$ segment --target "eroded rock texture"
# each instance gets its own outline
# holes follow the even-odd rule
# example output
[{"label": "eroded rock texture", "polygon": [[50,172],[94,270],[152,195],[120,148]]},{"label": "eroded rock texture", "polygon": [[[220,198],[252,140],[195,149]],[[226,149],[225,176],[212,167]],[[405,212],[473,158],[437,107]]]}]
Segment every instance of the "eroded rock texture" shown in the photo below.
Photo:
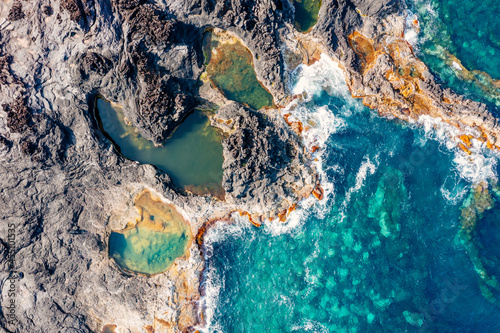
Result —
[{"label": "eroded rock texture", "polygon": [[300,140],[281,117],[276,117],[259,113],[235,103],[231,103],[221,108],[216,116],[220,127],[231,134],[223,141],[224,151],[224,166],[223,184],[226,194],[226,201],[237,204],[243,210],[255,213],[261,213],[276,216],[304,197],[309,195],[317,183],[317,176],[314,170],[306,165],[310,158],[305,152]]},{"label": "eroded rock texture", "polygon": [[426,66],[416,57],[410,44],[404,39],[405,29],[405,3],[398,1],[345,1],[332,0],[323,2],[318,23],[312,33],[321,43],[329,54],[341,63],[345,71],[349,87],[353,96],[363,98],[364,104],[379,111],[381,115],[394,116],[406,120],[416,120],[423,115],[439,118],[448,123],[462,129],[469,128],[474,134],[465,141],[461,148],[467,150],[468,140],[473,137],[486,143],[489,148],[500,148],[500,126],[497,119],[489,113],[484,104],[467,100],[447,89],[443,89],[437,82]]}]

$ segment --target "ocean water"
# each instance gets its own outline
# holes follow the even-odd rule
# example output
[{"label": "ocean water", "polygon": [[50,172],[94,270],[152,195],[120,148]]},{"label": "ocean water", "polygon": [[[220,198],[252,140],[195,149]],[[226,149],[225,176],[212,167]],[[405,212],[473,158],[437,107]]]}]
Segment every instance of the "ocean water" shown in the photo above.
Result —
[{"label": "ocean water", "polygon": [[[310,67],[299,66],[294,75],[293,88],[295,93],[306,93],[285,110],[309,126],[304,138],[307,145],[318,144],[322,148],[315,154],[326,196],[322,201],[310,199],[303,202],[286,223],[268,222],[257,228],[243,218],[236,217],[233,224],[220,223],[208,231],[205,238],[207,266],[203,281],[206,332],[500,332],[499,290],[495,278],[499,273],[500,207],[496,193],[489,196],[492,207],[480,215],[473,190],[480,183],[495,189],[498,157],[481,148],[469,156],[457,148],[446,125],[423,118],[416,125],[382,118],[350,96],[341,71],[335,63],[323,58]],[[465,206],[478,213],[465,224]]]},{"label": "ocean water", "polygon": [[500,13],[500,2],[495,0],[471,0],[460,2],[453,0],[409,0],[407,2],[413,15],[409,16],[408,25],[412,26],[412,19],[419,18],[418,36],[412,31],[410,36],[419,56],[441,80],[443,84],[468,97],[488,104],[490,111],[498,115],[500,114],[500,21],[497,17]]}]

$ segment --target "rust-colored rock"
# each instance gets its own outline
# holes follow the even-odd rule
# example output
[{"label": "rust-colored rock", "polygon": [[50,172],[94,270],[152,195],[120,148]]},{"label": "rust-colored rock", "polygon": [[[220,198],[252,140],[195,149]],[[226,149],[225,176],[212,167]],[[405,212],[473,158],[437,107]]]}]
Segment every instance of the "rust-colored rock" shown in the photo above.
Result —
[{"label": "rust-colored rock", "polygon": [[324,196],[324,191],[320,185],[317,185],[315,189],[312,192],[312,193],[318,200],[322,200]]}]

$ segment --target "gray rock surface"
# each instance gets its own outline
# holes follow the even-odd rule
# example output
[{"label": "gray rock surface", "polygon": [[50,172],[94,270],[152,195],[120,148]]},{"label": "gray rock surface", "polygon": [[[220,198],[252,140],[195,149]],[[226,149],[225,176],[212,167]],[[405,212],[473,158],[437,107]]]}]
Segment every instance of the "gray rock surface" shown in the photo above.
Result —
[{"label": "gray rock surface", "polygon": [[226,193],[226,201],[236,204],[241,209],[255,213],[277,213],[282,212],[301,199],[300,191],[305,188],[313,189],[317,183],[317,174],[308,164],[311,158],[305,151],[300,139],[292,132],[281,116],[268,115],[257,112],[233,102],[223,106],[218,112],[215,118],[221,120],[225,130],[231,133],[223,142],[224,152],[224,165],[223,186]]}]

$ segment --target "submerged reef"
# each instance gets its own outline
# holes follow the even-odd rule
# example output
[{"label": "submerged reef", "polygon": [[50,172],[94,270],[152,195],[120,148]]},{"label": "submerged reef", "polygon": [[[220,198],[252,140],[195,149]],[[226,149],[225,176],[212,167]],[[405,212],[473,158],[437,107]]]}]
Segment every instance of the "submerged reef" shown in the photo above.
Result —
[{"label": "submerged reef", "polygon": [[[426,66],[416,57],[405,37],[407,6],[400,0],[307,1],[199,0],[153,2],[140,0],[56,0],[46,3],[8,0],[0,3],[0,207],[0,255],[3,259],[0,281],[4,286],[9,275],[6,257],[14,252],[18,300],[15,324],[9,322],[4,302],[0,317],[2,330],[24,332],[73,330],[81,332],[192,332],[205,326],[206,315],[200,301],[203,296],[203,233],[219,220],[230,221],[236,216],[247,216],[256,227],[265,220],[284,221],[304,198],[323,200],[325,194],[315,163],[316,142],[308,146],[303,139],[312,126],[278,110],[293,100],[308,96],[294,96],[289,90],[291,71],[301,63],[312,64],[323,54],[340,63],[352,94],[383,115],[413,121],[426,114],[463,129],[472,128],[470,134],[459,137],[467,151],[476,139],[491,148],[500,148],[500,130],[497,119],[487,112],[485,105],[466,99],[438,85]],[[152,150],[167,146],[194,112],[203,112],[207,122],[220,130],[223,164],[212,176],[220,186],[216,192],[204,181],[197,183],[182,182],[155,163],[118,154],[113,138],[104,134],[92,107],[97,96],[104,96],[122,107],[125,138],[139,139]],[[388,240],[396,237],[401,227],[398,196],[406,192],[401,176],[396,172],[380,180],[375,199],[364,208]],[[226,44],[216,39],[215,52],[204,53],[203,39],[208,30],[227,37]],[[12,249],[6,237],[14,225],[16,245]],[[167,226],[171,218],[157,219],[168,212],[178,223]],[[418,323],[420,318],[408,312],[406,320]],[[236,79],[233,72],[242,69],[247,75]],[[138,206],[143,217],[136,224]],[[308,7],[308,18],[298,11]],[[167,245],[178,241],[174,251]],[[253,94],[240,94],[250,88]],[[8,299],[5,287],[1,297]],[[164,157],[176,159],[175,153]],[[384,203],[385,197],[395,204]]]},{"label": "submerged reef", "polygon": [[[498,298],[500,295],[500,272],[497,267],[500,262],[500,257],[495,256],[485,257],[483,248],[489,244],[484,244],[485,238],[481,233],[482,223],[498,222],[498,203],[500,191],[496,182],[492,184],[482,183],[473,188],[463,204],[461,211],[461,218],[462,228],[459,234],[460,241],[466,249],[477,273],[479,278],[479,286],[481,293],[486,299],[495,304],[500,305]],[[485,214],[493,214],[493,219],[484,219]],[[498,230],[498,226],[492,225],[490,230]],[[492,235],[495,239],[496,235]]]}]

